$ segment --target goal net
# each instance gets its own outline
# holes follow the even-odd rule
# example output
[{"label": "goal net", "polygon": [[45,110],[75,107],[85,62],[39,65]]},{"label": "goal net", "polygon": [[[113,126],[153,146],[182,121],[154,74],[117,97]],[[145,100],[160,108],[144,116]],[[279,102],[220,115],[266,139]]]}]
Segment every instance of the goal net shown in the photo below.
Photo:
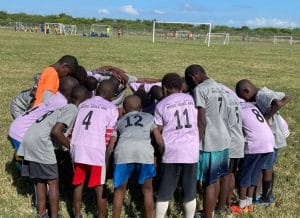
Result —
[{"label": "goal net", "polygon": [[109,25],[92,24],[90,30],[90,34],[88,34],[92,37],[111,37],[113,32],[112,29],[113,28]]},{"label": "goal net", "polygon": [[289,43],[291,46],[293,43],[293,37],[289,35],[274,35],[273,38],[273,44],[284,43]]},{"label": "goal net", "polygon": [[66,24],[68,25],[64,25],[64,30],[66,35],[76,35],[77,31],[76,25],[70,25]]},{"label": "goal net", "polygon": [[[207,44],[205,45],[210,46],[211,23],[202,23],[180,22],[165,22],[153,20],[152,42],[155,43],[155,41],[164,40],[194,40],[200,43]],[[208,33],[208,37],[206,41],[206,38],[206,37]]]},{"label": "goal net", "polygon": [[213,44],[218,44],[229,45],[229,37],[230,37],[229,33],[207,33],[205,40],[206,44],[210,37],[210,43]]},{"label": "goal net", "polygon": [[60,23],[45,23],[44,26],[44,33],[47,34],[61,35],[65,35],[65,29],[64,24]]}]

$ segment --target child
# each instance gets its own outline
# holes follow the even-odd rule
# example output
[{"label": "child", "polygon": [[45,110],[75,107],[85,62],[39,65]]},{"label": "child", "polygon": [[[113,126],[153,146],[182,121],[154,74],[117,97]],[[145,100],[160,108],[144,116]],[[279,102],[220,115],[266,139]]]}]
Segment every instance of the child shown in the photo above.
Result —
[{"label": "child", "polygon": [[[275,143],[273,134],[267,122],[261,113],[258,108],[251,103],[247,102],[241,102],[241,110],[243,130],[245,137],[245,156],[242,160],[240,167],[239,176],[239,201],[238,206],[231,206],[231,212],[241,214],[253,211],[252,202],[254,191],[259,179],[262,168],[268,158],[273,156],[273,148]],[[240,92],[238,91],[238,95],[240,96]]]},{"label": "child", "polygon": [[138,183],[142,185],[142,190],[144,197],[144,213],[146,218],[153,218],[153,196],[152,179],[156,173],[154,162],[154,149],[151,143],[151,139],[150,134],[153,133],[156,137],[161,137],[158,129],[154,122],[154,117],[147,113],[141,112],[141,101],[139,97],[134,95],[126,97],[123,105],[126,114],[119,120],[115,131],[109,145],[107,158],[108,160],[118,138],[118,141],[114,153],[114,188],[113,217],[116,218],[121,216],[121,210],[128,180],[132,174],[137,173],[138,175]]},{"label": "child", "polygon": [[275,92],[265,87],[258,89],[248,80],[245,79],[238,82],[236,86],[238,95],[242,98],[248,101],[256,102],[256,104],[259,109],[264,116],[264,117],[270,125],[270,126],[275,138],[275,149],[272,157],[267,160],[263,168],[264,169],[263,173],[262,196],[260,202],[262,205],[269,204],[274,202],[273,190],[274,178],[273,166],[276,161],[279,149],[286,146],[286,138],[283,130],[281,125],[281,121],[279,113],[279,109],[289,102],[292,98],[284,93],[280,92]]},{"label": "child", "polygon": [[27,129],[41,116],[49,111],[53,111],[66,105],[70,99],[71,93],[73,88],[78,85],[77,80],[71,77],[65,77],[60,80],[59,92],[58,92],[43,103],[38,106],[34,107],[15,119],[10,126],[9,131],[9,138],[14,148],[17,150]]},{"label": "child", "polygon": [[114,93],[113,83],[109,80],[104,81],[100,82],[99,86],[96,91],[96,96],[93,97],[87,100],[80,105],[77,119],[72,133],[71,146],[71,154],[74,164],[74,170],[73,185],[75,185],[74,191],[73,202],[75,213],[75,217],[81,217],[80,208],[81,210],[82,193],[87,172],[91,173],[88,180],[88,188],[95,188],[97,196],[98,217],[105,217],[106,200],[102,197],[103,189],[103,185],[105,181],[106,173],[105,154],[106,150],[105,135],[107,129],[112,129],[115,127],[118,117],[118,111],[115,105],[110,102]]},{"label": "child", "polygon": [[53,95],[58,91],[59,85],[59,78],[61,78],[70,75],[77,70],[78,64],[77,60],[74,56],[68,55],[64,55],[66,56],[61,57],[56,63],[48,67],[43,71],[41,75],[38,83],[37,88],[34,104],[33,106],[36,106],[48,99],[49,97]]},{"label": "child", "polygon": [[199,65],[191,65],[185,69],[185,78],[190,89],[194,87],[194,95],[196,106],[198,109],[198,123],[200,139],[202,142],[202,147],[200,151],[200,155],[198,169],[198,180],[204,185],[203,202],[204,216],[208,218],[213,216],[217,201],[217,197],[219,193],[220,186],[219,182],[220,178],[228,174],[228,166],[229,154],[228,149],[230,145],[231,136],[230,135],[230,127],[228,105],[228,98],[222,86],[215,81],[207,77],[205,70]]},{"label": "child", "polygon": [[172,199],[178,183],[181,180],[185,217],[190,218],[194,217],[196,205],[196,176],[197,164],[199,157],[199,135],[197,121],[197,112],[193,98],[187,94],[181,93],[182,85],[182,79],[177,73],[170,73],[163,76],[162,83],[163,92],[165,97],[157,104],[155,111],[155,117],[154,121],[160,130],[162,130],[163,144],[158,142],[162,156],[161,171],[161,177],[158,185],[155,218],[164,218],[168,208],[168,202]]},{"label": "child", "polygon": [[245,141],[242,129],[242,123],[240,103],[244,101],[237,96],[236,93],[224,85],[220,84],[223,86],[224,90],[228,96],[229,102],[230,118],[231,128],[231,140],[229,150],[229,166],[228,168],[229,174],[221,178],[220,183],[220,193],[218,202],[218,206],[217,208],[219,212],[227,212],[227,209],[230,209],[231,200],[234,188],[235,188],[235,177],[238,170],[240,159],[244,157],[244,149]]},{"label": "child", "polygon": [[47,184],[49,188],[49,197],[51,218],[58,217],[59,192],[58,187],[58,171],[57,162],[54,151],[54,146],[52,140],[52,138],[66,147],[69,147],[69,141],[64,134],[66,129],[72,128],[77,114],[77,105],[87,98],[87,92],[86,87],[78,86],[73,89],[71,97],[71,104],[68,104],[61,108],[53,111],[49,111],[36,120],[26,132],[23,139],[17,154],[24,157],[25,162],[22,165],[22,176],[29,176],[30,178],[35,180],[37,189],[37,197],[38,201],[37,206],[38,217],[48,217],[46,206]]}]

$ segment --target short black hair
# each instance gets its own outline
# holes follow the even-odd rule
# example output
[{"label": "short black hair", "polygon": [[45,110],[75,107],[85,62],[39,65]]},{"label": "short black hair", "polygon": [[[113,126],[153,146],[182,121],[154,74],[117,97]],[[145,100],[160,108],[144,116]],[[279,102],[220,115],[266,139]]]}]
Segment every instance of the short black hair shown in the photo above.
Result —
[{"label": "short black hair", "polygon": [[110,80],[104,80],[100,82],[96,90],[96,95],[99,96],[103,96],[101,97],[108,99],[106,100],[110,100],[114,95],[114,85],[112,81]]},{"label": "short black hair", "polygon": [[78,80],[78,81],[81,85],[85,85],[87,77],[87,73],[85,68],[83,66],[79,65],[77,69],[72,75],[74,78]]},{"label": "short black hair", "polygon": [[63,64],[66,66],[68,66],[74,73],[77,70],[78,66],[78,62],[76,58],[77,57],[75,57],[71,55],[65,55],[61,57],[58,61],[58,63]]},{"label": "short black hair", "polygon": [[236,94],[240,97],[242,92],[246,89],[251,82],[250,81],[246,79],[241,79],[243,80],[238,81],[236,85]]},{"label": "short black hair", "polygon": [[153,85],[155,86],[152,86],[149,93],[150,93],[151,97],[152,98],[159,101],[163,98],[163,92],[161,87],[157,85]]},{"label": "short black hair", "polygon": [[98,80],[92,76],[88,76],[90,77],[87,77],[86,81],[85,86],[88,90],[89,91],[93,91],[97,88],[98,84]]},{"label": "short black hair", "polygon": [[199,73],[206,75],[206,73],[204,69],[201,65],[195,64],[191,64],[193,65],[188,66],[185,71],[185,77],[187,80],[187,77],[191,77],[191,76],[196,74]]},{"label": "short black hair", "polygon": [[168,73],[167,75],[166,73],[162,79],[162,86],[168,89],[172,89],[181,90],[182,86],[182,78],[176,73]]},{"label": "short black hair", "polygon": [[72,90],[71,95],[71,101],[74,102],[79,99],[82,100],[87,99],[88,97],[88,92],[87,88],[81,85],[79,85],[75,86]]}]

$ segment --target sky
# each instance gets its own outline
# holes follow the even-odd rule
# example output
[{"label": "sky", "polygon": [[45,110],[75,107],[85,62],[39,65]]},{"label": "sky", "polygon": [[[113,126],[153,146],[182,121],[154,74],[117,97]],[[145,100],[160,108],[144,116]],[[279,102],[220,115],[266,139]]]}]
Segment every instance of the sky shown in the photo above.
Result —
[{"label": "sky", "polygon": [[122,0],[0,0],[0,9],[12,13],[24,12],[30,14],[39,14],[44,15],[66,13],[75,17],[94,17],[98,19],[106,18],[121,19],[128,19],[132,20],[141,19],[178,22],[210,22],[214,25],[226,25],[235,27],[246,26],[253,28],[260,27],[280,27],[289,28],[300,27],[300,0],[209,0],[205,1],[199,0],[135,0],[130,1]]}]

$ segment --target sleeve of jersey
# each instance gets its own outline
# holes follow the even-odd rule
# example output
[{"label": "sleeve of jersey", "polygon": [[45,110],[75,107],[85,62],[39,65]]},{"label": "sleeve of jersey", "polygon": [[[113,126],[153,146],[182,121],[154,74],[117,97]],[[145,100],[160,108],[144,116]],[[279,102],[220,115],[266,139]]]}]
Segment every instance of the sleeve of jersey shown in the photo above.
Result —
[{"label": "sleeve of jersey", "polygon": [[259,102],[257,102],[265,106],[266,107],[270,107],[271,104],[273,100],[278,99],[276,100],[281,100],[285,95],[285,93],[281,92],[275,92],[269,89],[265,89],[264,91],[260,93],[259,98]]},{"label": "sleeve of jersey", "polygon": [[58,76],[54,73],[48,73],[47,77],[45,79],[44,86],[44,90],[47,90],[55,94],[58,90],[59,82]]},{"label": "sleeve of jersey", "polygon": [[205,99],[205,97],[203,93],[203,90],[198,87],[199,88],[195,88],[194,91],[194,95],[195,99],[196,107],[199,107],[206,108]]},{"label": "sleeve of jersey", "polygon": [[78,111],[77,107],[75,105],[69,104],[67,105],[61,109],[61,112],[58,118],[57,122],[64,123],[68,129],[69,128],[72,127],[75,121]]}]

